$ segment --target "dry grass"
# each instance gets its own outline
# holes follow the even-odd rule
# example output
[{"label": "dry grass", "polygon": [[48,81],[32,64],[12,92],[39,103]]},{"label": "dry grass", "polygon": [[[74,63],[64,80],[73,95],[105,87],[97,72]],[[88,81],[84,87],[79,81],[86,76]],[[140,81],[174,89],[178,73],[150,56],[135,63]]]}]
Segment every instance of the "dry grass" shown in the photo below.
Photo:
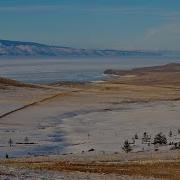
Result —
[{"label": "dry grass", "polygon": [[49,89],[53,88],[51,86],[36,84],[25,83],[11,79],[6,78],[2,77],[0,77],[0,89],[5,89],[9,87],[7,86],[10,86],[22,88],[32,88],[45,89]]},{"label": "dry grass", "polygon": [[176,161],[166,162],[167,161],[162,161],[140,162],[118,163],[104,163],[100,162],[82,163],[65,161],[53,162],[46,162],[18,161],[6,161],[5,165],[6,164],[13,165],[13,166],[24,167],[32,169],[43,169],[55,171],[75,171],[93,173],[101,173],[110,174],[112,173],[120,175],[139,176],[150,177],[166,179],[176,179],[178,180],[180,176],[180,162]]},{"label": "dry grass", "polygon": [[138,68],[130,70],[111,70],[107,71],[108,74],[112,74],[121,75],[114,82],[118,83],[122,83],[134,85],[138,85],[159,86],[179,86],[180,88],[180,64],[176,63],[171,63],[173,64],[169,64],[160,66],[155,66],[142,68]]}]

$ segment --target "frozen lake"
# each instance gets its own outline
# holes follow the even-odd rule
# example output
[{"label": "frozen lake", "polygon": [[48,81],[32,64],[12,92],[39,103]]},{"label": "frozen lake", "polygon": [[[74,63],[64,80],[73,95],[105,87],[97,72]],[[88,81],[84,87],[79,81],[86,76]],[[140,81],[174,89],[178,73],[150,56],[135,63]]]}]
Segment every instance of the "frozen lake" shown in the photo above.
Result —
[{"label": "frozen lake", "polygon": [[50,83],[60,81],[78,81],[82,82],[89,81],[100,80],[104,78],[103,72],[107,69],[127,69],[137,67],[159,65],[174,62],[180,62],[180,58],[156,58],[135,58],[105,58],[101,59],[93,58],[89,59],[85,58],[63,59],[22,59],[24,58],[18,59],[7,59],[0,58],[0,76],[14,79],[19,80],[24,82],[35,83]]}]

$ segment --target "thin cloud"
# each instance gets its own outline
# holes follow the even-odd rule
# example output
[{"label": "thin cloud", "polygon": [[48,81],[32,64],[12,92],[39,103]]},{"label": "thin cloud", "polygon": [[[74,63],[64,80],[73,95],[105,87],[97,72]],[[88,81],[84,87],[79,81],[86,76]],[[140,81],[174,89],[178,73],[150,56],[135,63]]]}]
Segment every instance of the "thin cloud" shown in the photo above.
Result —
[{"label": "thin cloud", "polygon": [[31,6],[1,6],[0,8],[0,12],[15,12],[38,11],[56,11],[75,12],[83,12],[101,14],[105,14],[103,13],[110,14],[122,14],[126,15],[140,14],[149,14],[149,15],[153,14],[158,15],[163,14],[160,8],[154,8],[136,7],[123,7],[125,6],[117,7],[92,7],[80,6],[62,5],[38,5],[34,6],[30,5]]},{"label": "thin cloud", "polygon": [[27,6],[23,5],[25,6],[1,6],[0,8],[0,12],[6,12],[4,13],[15,12],[24,12],[22,13],[29,12],[52,12],[57,11],[55,12],[74,13],[94,14],[97,15],[134,15],[151,16],[155,16],[162,19],[169,21],[180,21],[180,12],[178,11],[168,11],[164,9],[160,8],[148,7],[133,7],[121,6],[117,7],[113,6],[109,7],[105,6],[98,7],[92,6],[88,7],[84,6],[80,6],[76,5],[77,6],[67,5],[37,5],[35,6],[31,5]]},{"label": "thin cloud", "polygon": [[154,28],[152,28],[148,29],[146,33],[145,38],[145,39],[149,40],[147,39],[157,38],[155,37],[162,35],[160,36],[164,35],[175,36],[179,37],[180,35],[180,24],[170,23],[172,24],[168,24]]},{"label": "thin cloud", "polygon": [[66,9],[62,6],[48,5],[49,6],[45,5],[40,5],[38,6],[6,6],[2,7],[1,5],[0,10],[0,12],[19,12],[23,11],[21,12],[32,11],[48,11],[61,10]]},{"label": "thin cloud", "polygon": [[165,13],[164,16],[167,20],[174,21],[179,21],[180,19],[180,12],[167,12],[169,13]]},{"label": "thin cloud", "polygon": [[154,27],[147,29],[144,35],[144,38],[138,42],[138,46],[141,47],[143,47],[147,49],[158,49],[165,50],[163,49],[175,50],[179,50],[180,43],[180,24],[178,23],[169,23],[162,25],[155,27]]}]

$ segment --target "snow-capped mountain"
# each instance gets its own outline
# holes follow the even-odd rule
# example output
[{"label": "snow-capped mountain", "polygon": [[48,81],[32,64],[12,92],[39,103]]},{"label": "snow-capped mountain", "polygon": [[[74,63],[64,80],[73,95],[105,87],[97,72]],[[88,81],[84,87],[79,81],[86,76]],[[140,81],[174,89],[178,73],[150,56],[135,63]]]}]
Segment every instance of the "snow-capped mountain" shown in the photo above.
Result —
[{"label": "snow-capped mountain", "polygon": [[96,49],[78,49],[74,48],[57,46],[53,46],[42,44],[30,42],[11,41],[7,40],[0,40],[0,56],[48,56],[77,57],[90,57],[95,56],[99,57],[114,56],[161,56],[163,52],[155,51],[134,51],[114,50],[110,50],[106,49],[102,50]]}]

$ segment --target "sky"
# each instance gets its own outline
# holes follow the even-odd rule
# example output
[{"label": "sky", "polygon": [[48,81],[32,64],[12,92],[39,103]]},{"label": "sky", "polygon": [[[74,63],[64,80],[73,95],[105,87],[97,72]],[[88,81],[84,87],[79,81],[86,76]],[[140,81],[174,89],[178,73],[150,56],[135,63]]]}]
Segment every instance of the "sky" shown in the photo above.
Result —
[{"label": "sky", "polygon": [[142,49],[155,50],[159,49],[168,50],[180,50],[180,0],[0,0],[0,39],[16,40],[25,41],[30,41],[54,45],[66,46],[78,48],[119,49]]}]

